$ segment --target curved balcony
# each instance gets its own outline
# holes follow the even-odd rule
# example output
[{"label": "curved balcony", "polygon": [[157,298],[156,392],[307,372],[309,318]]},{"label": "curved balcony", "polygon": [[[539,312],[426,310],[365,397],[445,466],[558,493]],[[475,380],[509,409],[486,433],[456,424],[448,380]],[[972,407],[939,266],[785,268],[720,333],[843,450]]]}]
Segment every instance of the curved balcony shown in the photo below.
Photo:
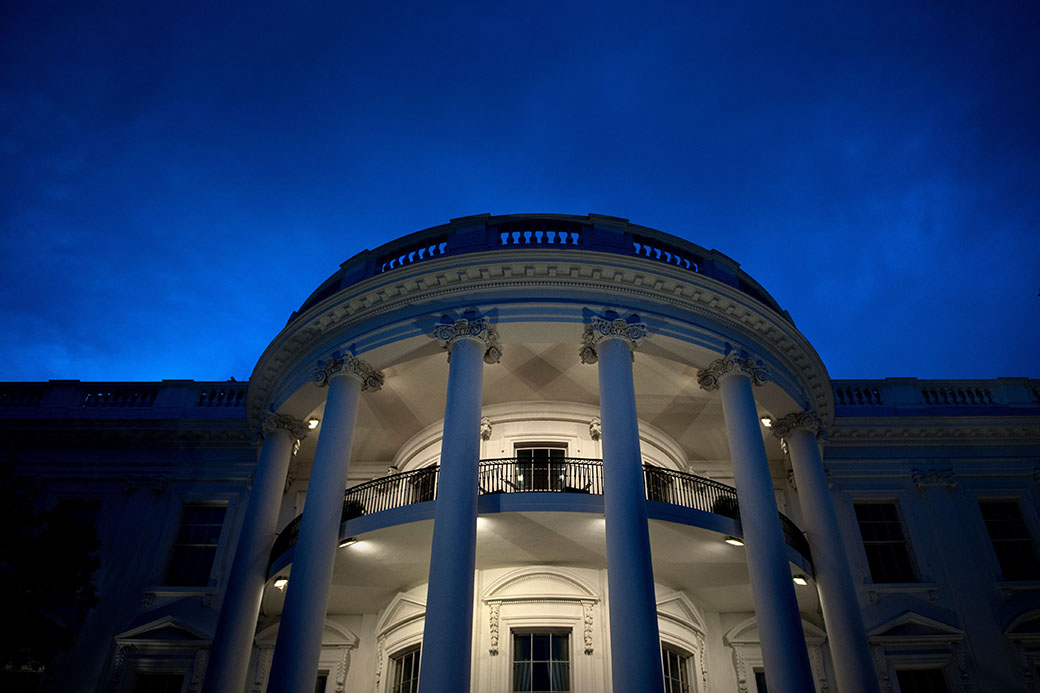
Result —
[{"label": "curved balcony", "polygon": [[[582,496],[601,496],[603,492],[602,461],[598,459],[563,457],[537,460],[512,458],[480,460],[478,475],[478,493],[483,496],[523,493],[578,494]],[[739,508],[736,489],[716,481],[679,471],[644,465],[644,484],[648,502],[667,504],[721,516],[735,521],[739,530]],[[342,522],[436,499],[439,466],[433,466],[386,476],[346,489],[344,496]],[[271,566],[296,544],[302,515],[296,517],[280,532],[273,546],[270,561]],[[812,564],[809,546],[803,533],[791,520],[781,513],[780,522],[786,543]]]}]

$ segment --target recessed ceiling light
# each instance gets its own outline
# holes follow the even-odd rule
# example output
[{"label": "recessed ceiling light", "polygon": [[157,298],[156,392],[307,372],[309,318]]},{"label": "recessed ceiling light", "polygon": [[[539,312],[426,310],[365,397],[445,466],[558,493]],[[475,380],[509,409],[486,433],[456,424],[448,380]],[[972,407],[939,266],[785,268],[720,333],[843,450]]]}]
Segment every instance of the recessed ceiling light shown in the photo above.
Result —
[{"label": "recessed ceiling light", "polygon": [[320,422],[319,418],[312,418],[307,421],[308,429],[312,430],[316,429]]},{"label": "recessed ceiling light", "polygon": [[725,536],[724,542],[730,545],[735,546],[744,546],[744,543],[742,539],[732,536]]},{"label": "recessed ceiling light", "polygon": [[773,419],[770,417],[763,417],[759,420],[761,420],[762,425],[767,428],[771,428],[773,424]]},{"label": "recessed ceiling light", "polygon": [[275,588],[280,590],[284,590],[288,583],[288,579],[284,576],[279,576],[274,579],[273,584]]},{"label": "recessed ceiling light", "polygon": [[800,586],[804,586],[808,585],[808,580],[806,576],[800,574],[796,575],[792,578],[795,584]]},{"label": "recessed ceiling light", "polygon": [[339,547],[341,548],[345,547],[350,546],[357,543],[358,539],[355,537],[347,537],[339,543]]}]

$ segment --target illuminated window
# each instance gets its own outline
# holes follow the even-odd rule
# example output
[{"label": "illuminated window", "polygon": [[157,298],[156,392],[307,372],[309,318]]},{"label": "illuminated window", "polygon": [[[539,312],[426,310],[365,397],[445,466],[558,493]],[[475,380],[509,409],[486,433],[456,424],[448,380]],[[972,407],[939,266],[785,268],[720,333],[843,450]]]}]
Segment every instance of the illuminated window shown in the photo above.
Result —
[{"label": "illuminated window", "polygon": [[514,666],[513,689],[514,693],[570,693],[569,646],[569,632],[513,632],[513,660]]},{"label": "illuminated window", "polygon": [[416,693],[418,690],[419,670],[421,651],[419,645],[395,654],[390,657],[390,665],[392,685],[390,689],[391,693]]},{"label": "illuminated window", "polygon": [[1034,580],[1040,578],[1040,569],[1033,540],[1029,533],[1017,501],[1013,500],[979,500],[979,506],[1003,576],[1007,580]]},{"label": "illuminated window", "polygon": [[855,510],[872,579],[875,583],[914,582],[918,580],[911,557],[909,545],[906,539],[896,503],[892,502],[860,502],[855,504]]},{"label": "illuminated window", "polygon": [[690,657],[682,652],[668,645],[662,644],[662,657],[665,685],[665,693],[690,693],[691,689],[690,685],[689,666]]},{"label": "illuminated window", "polygon": [[184,504],[181,521],[176,541],[173,548],[166,584],[180,586],[204,586],[208,584],[225,515],[225,507],[211,504]]}]

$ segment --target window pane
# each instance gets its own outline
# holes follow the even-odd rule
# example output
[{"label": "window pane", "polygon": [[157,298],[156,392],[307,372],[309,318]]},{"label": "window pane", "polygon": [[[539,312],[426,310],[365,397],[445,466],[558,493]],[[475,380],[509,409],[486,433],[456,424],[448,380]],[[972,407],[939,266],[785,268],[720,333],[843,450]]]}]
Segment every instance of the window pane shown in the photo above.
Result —
[{"label": "window pane", "polygon": [[531,657],[531,635],[516,635],[514,638],[514,643],[515,661],[530,661]]},{"label": "window pane", "polygon": [[532,658],[535,661],[548,661],[550,652],[549,645],[550,635],[546,634],[532,634],[533,655]]},{"label": "window pane", "polygon": [[204,586],[208,584],[226,509],[222,506],[195,504],[184,505],[176,542],[171,551],[171,560],[166,582],[171,585],[186,586]]},{"label": "window pane", "polygon": [[549,662],[536,662],[532,663],[533,680],[532,691],[551,691],[549,671]]},{"label": "window pane", "polygon": [[948,690],[944,673],[941,669],[911,669],[907,670],[897,670],[897,678],[901,693],[947,693]]},{"label": "window pane", "polygon": [[1033,540],[1026,525],[1017,501],[1013,500],[988,500],[979,502],[979,507],[987,528],[1003,577],[1008,580],[1030,580],[1040,578],[1040,568]]},{"label": "window pane", "polygon": [[135,677],[134,693],[180,693],[182,686],[184,677],[183,673],[157,672],[138,672]]},{"label": "window pane", "polygon": [[917,578],[896,504],[889,502],[867,502],[854,504],[856,514],[872,579],[876,582],[915,582]]}]

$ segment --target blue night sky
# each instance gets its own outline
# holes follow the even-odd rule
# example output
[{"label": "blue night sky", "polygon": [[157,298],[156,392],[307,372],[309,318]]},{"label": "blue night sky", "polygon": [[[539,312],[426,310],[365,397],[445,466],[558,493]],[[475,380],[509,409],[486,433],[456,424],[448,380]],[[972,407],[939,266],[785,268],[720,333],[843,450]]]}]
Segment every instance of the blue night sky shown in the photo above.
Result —
[{"label": "blue night sky", "polygon": [[599,213],[624,217],[727,253],[774,295],[817,349],[835,378],[1040,376],[1040,10],[1035,2],[975,2],[763,3],[686,2],[637,8],[631,2],[313,3],[178,3],[13,0],[0,3],[0,314],[0,380],[246,379],[261,352],[307,295],[345,259],[393,238],[461,216],[526,212]]}]

